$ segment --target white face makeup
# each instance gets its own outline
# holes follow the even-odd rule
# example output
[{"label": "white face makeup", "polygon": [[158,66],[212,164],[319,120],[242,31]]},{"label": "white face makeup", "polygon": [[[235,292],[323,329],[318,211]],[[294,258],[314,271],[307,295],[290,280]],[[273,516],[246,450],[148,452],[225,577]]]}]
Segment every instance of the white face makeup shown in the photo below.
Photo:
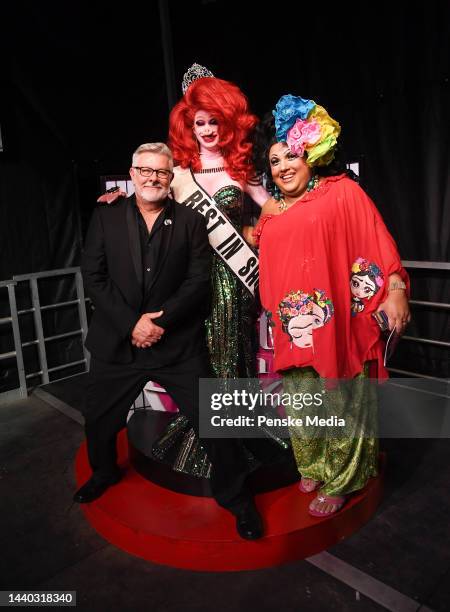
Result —
[{"label": "white face makeup", "polygon": [[206,111],[200,110],[195,115],[194,120],[193,131],[201,149],[212,150],[216,149],[218,147],[219,135],[219,122],[212,114]]},{"label": "white face makeup", "polygon": [[[158,177],[156,172],[153,172],[151,176],[142,176],[139,170],[134,167],[130,168],[130,175],[135,188],[136,199],[138,203],[150,203],[162,201],[166,198],[169,192],[172,177],[172,173],[166,178]],[[141,168],[149,168],[155,170],[172,170],[170,160],[164,155],[156,153],[144,152],[138,155],[134,161],[134,166]]]},{"label": "white face makeup", "polygon": [[323,310],[317,305],[313,303],[313,310],[308,314],[300,314],[289,320],[288,327],[288,331],[292,338],[292,343],[301,348],[307,348],[313,346],[313,330],[323,326],[325,317]]},{"label": "white face makeup", "polygon": [[363,275],[353,274],[351,278],[350,283],[351,291],[352,295],[360,299],[373,297],[376,288],[375,284],[367,275]]}]

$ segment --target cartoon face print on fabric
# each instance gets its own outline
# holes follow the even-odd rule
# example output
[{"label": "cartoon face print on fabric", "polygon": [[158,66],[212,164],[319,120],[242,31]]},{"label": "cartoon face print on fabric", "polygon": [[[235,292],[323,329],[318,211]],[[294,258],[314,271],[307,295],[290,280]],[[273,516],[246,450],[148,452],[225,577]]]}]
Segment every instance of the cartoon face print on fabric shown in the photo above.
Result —
[{"label": "cartoon face print on fabric", "polygon": [[376,263],[371,262],[359,256],[352,265],[350,280],[350,286],[352,297],[352,301],[351,305],[352,317],[358,313],[363,311],[365,306],[364,302],[372,298],[384,284],[384,277],[382,271]]},{"label": "cartoon face print on fabric", "polygon": [[313,346],[313,330],[323,327],[332,317],[334,313],[334,309],[331,300],[327,298],[323,290],[314,289],[313,293],[308,293],[301,290],[293,291],[286,295],[280,303],[277,312],[281,322],[283,331],[288,334],[291,344],[301,348],[308,348]]}]

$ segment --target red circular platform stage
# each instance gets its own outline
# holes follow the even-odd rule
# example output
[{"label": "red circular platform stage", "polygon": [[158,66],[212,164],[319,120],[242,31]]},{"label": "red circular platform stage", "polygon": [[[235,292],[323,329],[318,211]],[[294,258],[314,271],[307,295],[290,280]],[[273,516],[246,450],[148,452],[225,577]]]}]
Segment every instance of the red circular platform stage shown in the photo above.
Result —
[{"label": "red circular platform stage", "polygon": [[[308,515],[307,508],[316,493],[302,494],[296,484],[256,495],[256,502],[265,524],[265,537],[254,542],[241,539],[236,532],[234,517],[216,504],[213,499],[177,493],[150,482],[135,471],[128,461],[127,435],[125,429],[119,436],[118,446],[120,466],[125,470],[125,477],[96,501],[82,506],[88,520],[98,533],[115,546],[149,561],[183,569],[209,571],[235,571],[265,568],[308,557],[330,547],[357,530],[372,517],[381,499],[383,465],[379,477],[371,480],[363,491],[353,496],[339,513],[328,519],[317,519]],[[79,486],[89,478],[90,473],[85,444],[79,450],[76,461],[76,478]]]}]

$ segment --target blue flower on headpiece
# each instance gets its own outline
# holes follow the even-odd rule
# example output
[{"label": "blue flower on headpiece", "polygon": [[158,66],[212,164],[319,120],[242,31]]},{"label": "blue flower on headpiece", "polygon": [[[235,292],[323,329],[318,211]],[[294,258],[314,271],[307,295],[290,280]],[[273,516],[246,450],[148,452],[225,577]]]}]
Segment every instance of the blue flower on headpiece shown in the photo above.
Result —
[{"label": "blue flower on headpiece", "polygon": [[310,112],[316,105],[314,101],[306,99],[288,94],[281,97],[277,104],[273,113],[275,119],[276,137],[278,141],[286,141],[288,131],[294,124],[298,118],[305,120]]}]

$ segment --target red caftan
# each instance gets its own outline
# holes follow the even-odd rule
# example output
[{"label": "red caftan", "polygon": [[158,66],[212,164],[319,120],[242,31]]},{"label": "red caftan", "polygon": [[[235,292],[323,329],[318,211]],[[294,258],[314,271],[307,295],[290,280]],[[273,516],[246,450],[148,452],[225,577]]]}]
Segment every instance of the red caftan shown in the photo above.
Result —
[{"label": "red caftan", "polygon": [[350,378],[360,373],[366,360],[378,360],[378,378],[386,378],[388,374],[383,364],[383,345],[378,325],[371,315],[386,298],[390,274],[397,271],[408,284],[408,276],[402,266],[396,245],[374,204],[358,184],[344,175],[325,178],[320,185],[280,215],[263,215],[255,230],[260,250],[260,293],[262,304],[272,321],[275,370],[280,371],[295,367],[312,366],[320,376],[328,378]]}]

